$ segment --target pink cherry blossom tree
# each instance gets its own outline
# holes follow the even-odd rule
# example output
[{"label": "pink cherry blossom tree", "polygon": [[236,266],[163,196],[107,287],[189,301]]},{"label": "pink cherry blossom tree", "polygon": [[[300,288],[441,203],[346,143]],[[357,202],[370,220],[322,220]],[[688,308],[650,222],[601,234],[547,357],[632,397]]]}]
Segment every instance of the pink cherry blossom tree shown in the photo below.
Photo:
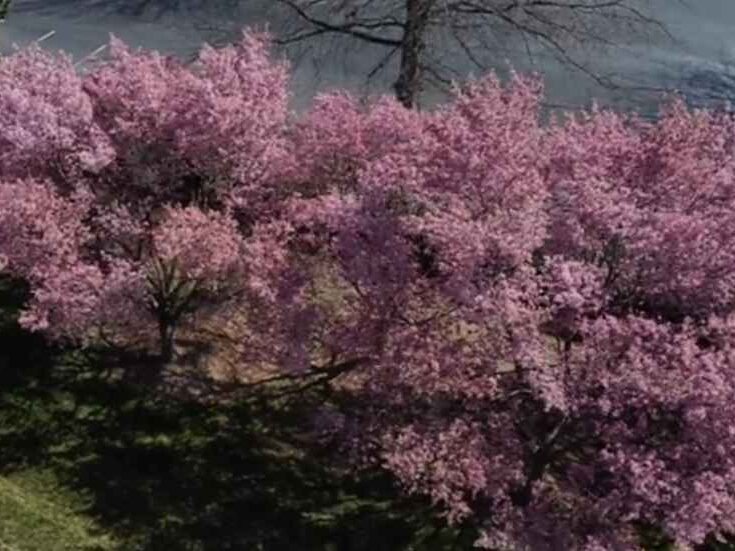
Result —
[{"label": "pink cherry blossom tree", "polygon": [[637,550],[641,526],[655,526],[683,547],[698,544],[709,534],[735,533],[735,278],[735,123],[724,115],[690,111],[675,101],[656,123],[594,110],[566,123],[539,125],[540,82],[516,75],[507,86],[491,75],[457,90],[455,100],[435,111],[418,113],[385,98],[363,106],[341,92],[325,95],[302,117],[287,114],[286,67],[269,59],[263,36],[246,34],[239,44],[219,50],[206,48],[193,66],[113,42],[113,60],[80,77],[67,59],[31,49],[0,60],[0,270],[25,279],[33,291],[21,322],[54,338],[92,340],[99,329],[118,334],[140,329],[158,332],[163,359],[172,357],[177,329],[185,318],[205,308],[238,310],[247,320],[242,371],[264,361],[279,368],[287,380],[331,386],[346,400],[326,403],[318,418],[356,467],[377,465],[392,472],[408,491],[429,496],[450,522],[474,522],[484,549]]},{"label": "pink cherry blossom tree", "polygon": [[[248,279],[261,277],[248,239],[254,235],[253,245],[264,241],[254,229],[267,207],[276,171],[285,170],[288,160],[285,137],[287,115],[286,66],[269,61],[266,36],[245,34],[239,44],[217,50],[205,46],[197,62],[189,67],[153,52],[132,51],[113,38],[112,59],[87,75],[78,75],[69,59],[33,48],[0,59],[0,145],[0,194],[4,199],[0,208],[0,238],[7,271],[30,281],[33,297],[21,321],[27,326],[58,337],[87,340],[100,329],[117,334],[158,326],[163,358],[171,357],[175,331],[184,317],[205,306],[241,300],[247,293]],[[261,247],[256,254],[271,254]]]},{"label": "pink cherry blossom tree", "polygon": [[731,247],[733,128],[730,119],[705,112],[690,113],[676,101],[654,124],[597,111],[542,130],[537,123],[538,83],[518,77],[508,88],[490,77],[461,90],[452,104],[429,114],[402,111],[388,100],[363,109],[341,94],[321,98],[296,132],[297,151],[303,151],[302,180],[311,195],[294,201],[292,218],[304,247],[329,283],[331,299],[307,303],[312,330],[299,332],[312,351],[351,366],[349,411],[323,416],[356,461],[388,467],[411,492],[428,494],[452,522],[470,519],[481,528],[480,546],[492,549],[639,549],[639,527],[656,525],[682,546],[699,543],[710,533],[731,532],[735,502],[730,398],[733,394]]}]

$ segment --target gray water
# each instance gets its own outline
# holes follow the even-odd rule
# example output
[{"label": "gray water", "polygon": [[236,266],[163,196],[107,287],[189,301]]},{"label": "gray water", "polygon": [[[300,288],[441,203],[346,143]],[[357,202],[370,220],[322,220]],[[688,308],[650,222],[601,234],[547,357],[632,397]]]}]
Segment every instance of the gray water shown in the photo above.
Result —
[{"label": "gray water", "polygon": [[[660,94],[640,88],[679,90],[694,105],[707,105],[735,96],[735,0],[648,0],[648,10],[669,29],[671,37],[651,42],[634,41],[603,52],[586,52],[587,60],[595,70],[614,77],[624,87],[614,90],[603,88],[584,75],[570,71],[553,60],[537,58],[532,65],[521,49],[506,56],[511,64],[521,70],[533,69],[543,74],[548,104],[573,107],[588,106],[593,99],[603,105],[650,114],[656,111]],[[267,26],[276,33],[284,26],[270,0],[15,0],[8,18],[0,27],[0,52],[9,53],[15,45],[23,46],[51,31],[56,33],[41,43],[44,47],[55,50],[63,49],[79,60],[106,42],[111,32],[130,44],[191,58],[203,41],[218,43],[230,39],[244,25]],[[293,66],[292,79],[293,105],[296,110],[307,105],[316,92],[336,87],[347,88],[359,94],[388,93],[393,74],[388,72],[367,83],[364,77],[383,51],[367,48],[349,49],[342,43],[330,43],[330,47],[316,45],[311,51],[289,52]],[[460,73],[469,73],[469,67],[463,70],[461,57],[454,62]],[[442,95],[429,95],[428,102],[440,100]],[[505,60],[499,60],[498,69],[506,68]]]}]

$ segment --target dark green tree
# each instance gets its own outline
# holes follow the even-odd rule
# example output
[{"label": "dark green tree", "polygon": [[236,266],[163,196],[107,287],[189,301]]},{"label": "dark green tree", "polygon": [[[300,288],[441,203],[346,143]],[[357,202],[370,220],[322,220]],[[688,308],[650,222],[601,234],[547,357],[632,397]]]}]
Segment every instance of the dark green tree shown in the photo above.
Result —
[{"label": "dark green tree", "polygon": [[11,3],[11,0],[0,0],[0,22],[3,22],[6,18],[7,14],[9,11]]}]

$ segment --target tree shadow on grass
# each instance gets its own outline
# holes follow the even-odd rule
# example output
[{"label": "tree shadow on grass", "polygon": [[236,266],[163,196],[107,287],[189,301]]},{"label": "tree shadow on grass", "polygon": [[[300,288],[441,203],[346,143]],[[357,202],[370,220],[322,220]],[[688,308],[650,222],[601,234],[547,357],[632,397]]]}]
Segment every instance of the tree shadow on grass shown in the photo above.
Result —
[{"label": "tree shadow on grass", "polygon": [[277,408],[265,403],[210,406],[163,397],[153,386],[133,385],[114,375],[120,358],[104,353],[70,352],[51,348],[39,338],[7,323],[0,325],[0,474],[39,467],[52,469],[65,486],[84,496],[89,504],[85,512],[115,536],[124,550],[328,550],[471,549],[472,533],[451,530],[430,514],[426,503],[400,497],[390,479],[378,473],[357,480],[335,469],[318,451],[299,444],[309,404],[299,403]]}]

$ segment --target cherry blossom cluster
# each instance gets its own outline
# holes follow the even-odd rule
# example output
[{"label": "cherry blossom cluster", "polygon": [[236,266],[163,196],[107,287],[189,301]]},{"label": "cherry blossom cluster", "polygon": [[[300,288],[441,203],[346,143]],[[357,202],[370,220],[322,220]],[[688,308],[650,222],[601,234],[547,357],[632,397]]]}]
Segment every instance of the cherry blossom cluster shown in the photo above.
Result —
[{"label": "cherry blossom cluster", "polygon": [[155,52],[135,51],[113,40],[111,60],[82,76],[67,58],[31,48],[0,59],[0,272],[26,280],[32,292],[20,322],[55,338],[87,343],[101,335],[158,330],[163,357],[172,359],[177,327],[202,309],[241,314],[247,321],[242,369],[264,361],[296,375],[320,373],[350,395],[346,411],[314,413],[357,466],[379,466],[392,472],[407,491],[429,496],[450,522],[473,522],[478,528],[478,546],[489,549],[596,550],[640,549],[639,528],[656,527],[685,548],[712,534],[735,533],[735,121],[724,114],[690,110],[674,101],[655,123],[596,109],[565,122],[539,123],[540,81],[515,74],[507,85],[492,75],[458,88],[452,101],[430,112],[411,112],[389,97],[362,104],[343,92],[323,95],[301,116],[288,113],[287,66],[269,58],[267,37],[246,32],[240,42],[224,49],[205,48],[191,66]]}]

